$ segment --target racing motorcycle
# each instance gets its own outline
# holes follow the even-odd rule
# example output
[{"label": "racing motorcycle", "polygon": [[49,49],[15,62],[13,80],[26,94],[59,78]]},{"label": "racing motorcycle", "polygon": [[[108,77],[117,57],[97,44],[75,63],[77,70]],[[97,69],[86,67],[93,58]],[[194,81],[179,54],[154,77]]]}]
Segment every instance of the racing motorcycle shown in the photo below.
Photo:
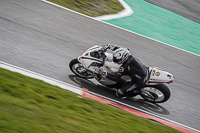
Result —
[{"label": "racing motorcycle", "polygon": [[[95,45],[87,50],[80,56],[77,58],[71,60],[69,64],[70,69],[75,75],[86,79],[90,79],[95,78],[99,83],[108,87],[115,88],[117,89],[125,85],[129,82],[133,82],[129,76],[125,75],[121,76],[120,80],[118,81],[113,81],[100,74],[96,72],[96,68],[101,67],[105,71],[106,71],[111,74],[115,75],[116,73],[120,71],[120,65],[113,62],[113,55],[111,51],[105,51],[101,46]],[[171,94],[170,90],[166,85],[166,84],[173,83],[174,79],[173,75],[172,74],[157,67],[148,67],[148,74],[147,78],[148,82],[147,83],[144,87],[140,89],[139,94],[138,91],[133,91],[134,96],[133,94],[131,97],[138,95],[139,95],[145,100],[154,103],[161,103],[165,102],[169,99]]]}]

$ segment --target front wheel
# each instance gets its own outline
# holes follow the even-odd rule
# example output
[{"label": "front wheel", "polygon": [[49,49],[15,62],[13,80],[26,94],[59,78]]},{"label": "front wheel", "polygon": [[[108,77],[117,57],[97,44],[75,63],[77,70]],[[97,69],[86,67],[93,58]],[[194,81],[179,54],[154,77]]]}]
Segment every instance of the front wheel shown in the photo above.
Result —
[{"label": "front wheel", "polygon": [[84,68],[84,66],[79,62],[77,58],[76,58],[72,60],[71,60],[69,64],[70,70],[76,75],[83,78],[89,79],[93,78],[93,76],[91,72]]},{"label": "front wheel", "polygon": [[161,103],[165,102],[170,98],[171,94],[170,89],[164,84],[159,84],[157,85],[148,85],[141,89],[142,91],[140,95],[143,99],[144,97],[144,100],[154,103]]}]

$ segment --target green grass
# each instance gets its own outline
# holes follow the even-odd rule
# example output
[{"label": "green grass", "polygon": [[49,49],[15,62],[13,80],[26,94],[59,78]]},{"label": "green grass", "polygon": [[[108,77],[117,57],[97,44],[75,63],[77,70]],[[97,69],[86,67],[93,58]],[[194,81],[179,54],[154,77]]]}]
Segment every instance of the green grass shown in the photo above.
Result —
[{"label": "green grass", "polygon": [[55,86],[50,85],[42,81],[27,77],[17,73],[11,72],[7,70],[0,68],[0,133],[15,133],[19,132],[22,133],[52,133],[81,132],[93,133],[97,132],[102,133],[102,132],[113,133],[119,132],[129,133],[146,133],[144,132],[153,133],[158,133],[162,132],[167,133],[172,132],[176,133],[176,130],[144,118],[139,117],[126,112],[109,105],[104,104],[93,100],[88,98],[80,98],[76,96],[78,95],[68,91]]},{"label": "green grass", "polygon": [[122,5],[117,1],[119,0],[47,0],[57,4],[70,9],[73,10],[74,10],[83,14],[93,17],[104,15],[111,14],[115,14],[123,10],[124,9]]}]

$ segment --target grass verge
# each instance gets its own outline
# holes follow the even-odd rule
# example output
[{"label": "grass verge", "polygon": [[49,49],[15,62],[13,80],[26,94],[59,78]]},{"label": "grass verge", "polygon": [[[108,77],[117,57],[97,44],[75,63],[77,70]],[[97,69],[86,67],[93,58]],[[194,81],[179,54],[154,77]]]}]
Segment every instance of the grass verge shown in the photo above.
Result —
[{"label": "grass verge", "polygon": [[47,0],[49,1],[57,4],[70,9],[81,13],[92,17],[100,16],[110,14],[115,14],[123,10],[124,9],[122,5],[117,1],[119,0]]},{"label": "grass verge", "polygon": [[178,133],[179,131],[147,119],[142,118],[131,114],[116,108],[112,106],[100,103],[91,99],[85,98],[80,98],[76,96],[78,95],[68,91],[55,86],[50,85],[42,81],[27,77],[17,73],[11,72],[7,70],[0,68],[0,132],[3,133],[40,133],[45,132],[52,133],[81,132],[93,133],[96,132],[107,132],[112,133],[121,132],[140,133],[144,132],[153,133],[161,133],[159,132],[168,133]]}]

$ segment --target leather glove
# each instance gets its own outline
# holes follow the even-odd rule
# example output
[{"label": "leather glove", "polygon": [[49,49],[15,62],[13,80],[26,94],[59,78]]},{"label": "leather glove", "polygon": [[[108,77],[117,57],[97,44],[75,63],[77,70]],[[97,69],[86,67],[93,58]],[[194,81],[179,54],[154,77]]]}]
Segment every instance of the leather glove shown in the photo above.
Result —
[{"label": "leather glove", "polygon": [[104,44],[106,45],[102,45],[102,48],[104,52],[106,52],[108,48],[109,50],[112,46],[109,44]]}]

